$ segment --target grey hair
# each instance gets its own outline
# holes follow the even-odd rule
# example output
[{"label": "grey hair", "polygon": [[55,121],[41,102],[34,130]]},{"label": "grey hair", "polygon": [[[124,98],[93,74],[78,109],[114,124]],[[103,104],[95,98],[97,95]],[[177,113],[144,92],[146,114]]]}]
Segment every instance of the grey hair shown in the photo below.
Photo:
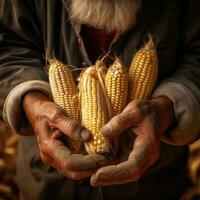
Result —
[{"label": "grey hair", "polygon": [[137,13],[140,7],[140,1],[142,0],[71,0],[70,3],[70,19],[79,23],[88,25],[98,29],[103,29],[108,31],[109,32],[113,31],[124,32],[126,31],[135,24],[136,20]]}]

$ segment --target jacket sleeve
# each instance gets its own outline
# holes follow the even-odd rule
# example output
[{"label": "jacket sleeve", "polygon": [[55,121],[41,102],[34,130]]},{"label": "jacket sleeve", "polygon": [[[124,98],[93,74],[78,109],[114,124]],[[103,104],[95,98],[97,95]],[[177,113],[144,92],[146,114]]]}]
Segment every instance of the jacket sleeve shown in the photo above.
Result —
[{"label": "jacket sleeve", "polygon": [[184,14],[185,18],[182,24],[180,47],[178,55],[178,68],[172,76],[165,80],[160,83],[153,93],[153,97],[162,96],[168,96],[174,103],[174,109],[177,121],[177,125],[169,130],[162,136],[162,140],[167,143],[171,144],[180,145],[187,144],[191,142],[200,137],[200,25],[199,21],[200,17],[200,1],[196,0],[187,0],[188,3],[186,11]]},{"label": "jacket sleeve", "polygon": [[36,12],[34,9],[34,1],[18,0],[1,0],[0,3],[0,89],[0,108],[1,118],[10,125],[13,130],[22,134],[28,134],[28,131],[32,131],[26,118],[21,105],[21,101],[24,94],[31,90],[36,90],[41,91],[50,96],[50,88],[48,82],[48,77],[43,68],[44,62],[43,55],[44,57],[44,50],[42,46],[43,43],[39,26],[39,21],[37,21]]}]

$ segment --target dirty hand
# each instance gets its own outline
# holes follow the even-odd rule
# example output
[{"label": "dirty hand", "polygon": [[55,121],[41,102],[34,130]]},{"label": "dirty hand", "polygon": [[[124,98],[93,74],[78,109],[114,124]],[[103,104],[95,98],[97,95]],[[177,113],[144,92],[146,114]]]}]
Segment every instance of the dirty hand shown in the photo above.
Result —
[{"label": "dirty hand", "polygon": [[[159,156],[160,136],[163,133],[175,122],[173,104],[167,97],[159,97],[152,100],[144,101],[133,101],[129,103],[122,113],[114,117],[102,128],[102,132],[106,137],[110,138],[118,136],[122,139],[119,140],[119,151],[121,155],[116,155],[119,157],[117,165],[112,165],[100,168],[96,173],[92,176],[90,181],[92,186],[102,186],[120,184],[136,181],[140,178],[149,167],[155,163]],[[123,135],[128,132],[135,135],[135,139],[131,148],[127,149],[127,146],[126,142],[123,142]]]},{"label": "dirty hand", "polygon": [[69,148],[68,149],[62,141],[63,136],[68,136],[73,139],[79,141],[86,141],[90,139],[91,135],[87,130],[76,121],[66,116],[66,115],[56,104],[49,100],[47,96],[40,92],[31,92],[26,94],[23,100],[23,107],[28,119],[30,122],[36,135],[39,146],[40,153],[41,159],[44,163],[50,166],[54,167],[61,173],[65,176],[71,179],[76,180],[80,180],[90,176],[101,166],[103,166],[105,159],[102,155],[90,155],[72,154]]}]

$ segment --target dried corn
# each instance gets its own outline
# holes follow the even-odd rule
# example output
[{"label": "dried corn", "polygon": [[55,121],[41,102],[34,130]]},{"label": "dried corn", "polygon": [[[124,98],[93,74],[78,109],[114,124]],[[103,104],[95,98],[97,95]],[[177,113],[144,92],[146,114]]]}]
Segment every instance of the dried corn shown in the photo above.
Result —
[{"label": "dried corn", "polygon": [[158,68],[158,62],[156,50],[153,42],[151,36],[150,38],[146,45],[135,54],[132,61],[128,72],[129,80],[129,100],[134,100],[132,99],[139,100],[145,100],[149,98],[151,94],[157,80]]},{"label": "dried corn", "polygon": [[113,111],[113,116],[119,114],[125,107],[127,102],[128,88],[128,75],[124,66],[119,58],[116,58],[114,62],[109,68],[105,78],[105,85],[108,97],[111,103],[111,104]]},{"label": "dried corn", "polygon": [[[73,78],[71,71],[68,67],[61,62],[55,59],[50,59],[52,60],[49,60],[50,65],[49,70],[49,80],[53,96],[54,102],[64,110],[68,116],[76,120],[78,120],[78,99],[76,85]],[[67,142],[70,148],[76,152],[78,152],[81,146],[81,143],[68,138],[67,137]]]},{"label": "dried corn", "polygon": [[105,100],[105,94],[103,86],[104,82],[103,78],[105,74],[101,67],[100,68],[96,66],[91,66],[84,71],[81,76],[80,79],[79,90],[80,88],[81,113],[82,123],[87,129],[91,131],[93,137],[90,141],[85,143],[85,146],[86,150],[89,154],[93,154],[106,153],[110,150],[110,146],[109,142],[100,132],[100,128],[108,122],[109,118],[108,106]]}]

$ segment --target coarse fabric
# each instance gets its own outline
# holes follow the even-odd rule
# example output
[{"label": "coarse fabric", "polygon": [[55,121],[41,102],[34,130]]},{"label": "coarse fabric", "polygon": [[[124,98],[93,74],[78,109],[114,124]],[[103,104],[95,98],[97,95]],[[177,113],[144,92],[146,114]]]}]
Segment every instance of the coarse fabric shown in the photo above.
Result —
[{"label": "coarse fabric", "polygon": [[[25,198],[29,200],[64,199],[158,199],[177,199],[188,185],[186,166],[188,154],[186,145],[199,137],[200,127],[200,27],[199,19],[200,15],[200,1],[194,0],[143,1],[138,15],[137,24],[129,31],[121,35],[111,46],[110,57],[120,56],[127,69],[130,64],[132,57],[138,49],[140,49],[147,37],[147,33],[152,34],[158,54],[159,66],[158,82],[153,97],[165,95],[173,101],[177,121],[177,125],[168,130],[162,139],[160,157],[156,164],[148,170],[142,179],[135,183],[106,187],[95,188],[90,186],[88,181],[71,181],[61,175],[55,170],[42,164],[40,160],[35,137],[21,106],[23,95],[32,90],[43,91],[51,97],[45,65],[45,55],[52,55],[66,64],[82,68],[82,64],[90,65],[92,60],[87,53],[81,35],[81,26],[70,22],[68,18],[68,0],[34,0],[30,1],[22,0],[0,0],[0,7],[0,114],[1,118],[10,125],[15,132],[24,135],[20,140],[19,145],[18,168],[17,178],[19,187]],[[74,74],[76,78],[78,73]]]}]

